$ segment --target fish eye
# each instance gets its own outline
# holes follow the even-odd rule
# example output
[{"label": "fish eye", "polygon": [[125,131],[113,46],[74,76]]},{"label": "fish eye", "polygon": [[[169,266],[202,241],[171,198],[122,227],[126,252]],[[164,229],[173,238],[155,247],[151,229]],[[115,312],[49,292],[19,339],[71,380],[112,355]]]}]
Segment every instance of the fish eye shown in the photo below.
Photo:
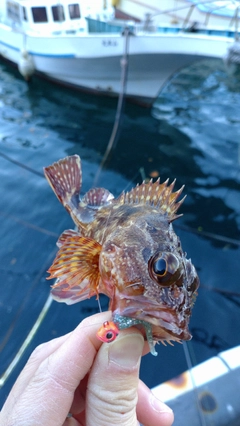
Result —
[{"label": "fish eye", "polygon": [[111,340],[113,337],[113,332],[110,331],[106,333],[106,338],[107,340]]},{"label": "fish eye", "polygon": [[180,277],[180,273],[179,262],[176,256],[171,253],[163,252],[164,253],[159,253],[150,259],[148,265],[149,273],[152,279],[162,286],[167,287],[169,286]]},{"label": "fish eye", "polygon": [[165,259],[163,258],[159,258],[161,259],[157,259],[153,264],[153,270],[156,275],[162,277],[166,275],[167,271],[167,264]]}]

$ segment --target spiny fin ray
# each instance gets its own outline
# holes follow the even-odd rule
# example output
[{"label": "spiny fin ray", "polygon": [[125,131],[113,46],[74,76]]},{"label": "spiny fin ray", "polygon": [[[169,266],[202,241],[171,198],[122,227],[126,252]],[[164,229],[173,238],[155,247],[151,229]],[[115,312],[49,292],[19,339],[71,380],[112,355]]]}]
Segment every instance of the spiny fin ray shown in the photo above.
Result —
[{"label": "spiny fin ray", "polygon": [[173,189],[175,184],[175,180],[168,186],[169,179],[162,183],[160,183],[160,178],[155,182],[153,183],[152,178],[147,184],[144,180],[140,186],[138,185],[129,192],[123,192],[113,203],[126,204],[141,204],[150,205],[156,207],[161,212],[166,214],[170,222],[171,222],[181,215],[175,215],[178,209],[184,201],[185,197],[177,203],[176,201],[184,189],[184,185],[177,191],[173,193]]}]

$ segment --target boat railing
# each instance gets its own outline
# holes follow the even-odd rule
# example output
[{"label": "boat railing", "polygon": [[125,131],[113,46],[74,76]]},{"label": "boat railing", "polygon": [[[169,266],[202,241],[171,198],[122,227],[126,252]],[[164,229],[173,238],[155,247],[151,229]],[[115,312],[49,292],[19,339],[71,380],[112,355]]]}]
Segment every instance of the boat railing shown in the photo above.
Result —
[{"label": "boat railing", "polygon": [[[215,27],[207,28],[203,26],[196,27],[192,26],[185,28],[180,25],[172,25],[168,23],[163,23],[159,26],[155,25],[154,26],[150,25],[144,21],[139,23],[140,22],[129,21],[123,20],[105,21],[101,21],[94,19],[90,18],[86,18],[88,26],[88,32],[91,33],[123,34],[125,28],[127,27],[131,33],[131,34],[136,35],[140,33],[193,33],[201,35],[214,36],[232,38],[236,38],[236,32],[232,29],[219,27]],[[237,34],[240,36],[240,33]]]},{"label": "boat railing", "polygon": [[[239,36],[239,23],[240,1],[234,5],[232,1],[233,8],[228,7],[232,5],[227,3],[232,3],[224,0],[217,1],[213,0],[190,0],[189,4],[163,10],[150,14],[148,19],[150,19],[155,22],[161,17],[161,21],[163,16],[171,17],[171,23],[179,27],[183,31],[196,32],[204,34],[223,36],[222,29],[213,29],[213,25],[209,26],[210,16],[223,16],[226,20],[225,30],[227,38],[233,36],[237,39]],[[198,11],[202,12],[202,17],[205,21],[197,22],[194,12],[198,10]],[[182,12],[186,10],[186,14],[182,15],[178,12]]]},{"label": "boat railing", "polygon": [[121,25],[120,25],[116,23],[113,24],[112,22],[102,21],[87,17],[86,19],[88,26],[88,32],[91,33],[120,33],[122,29]]},{"label": "boat railing", "polygon": [[116,19],[112,21],[101,21],[97,20],[87,17],[86,20],[88,24],[88,29],[89,33],[114,33],[116,34],[123,33],[126,27],[127,27],[132,34],[136,35],[143,32],[157,32],[157,27],[148,25],[145,21],[139,23],[139,22],[124,20]]}]

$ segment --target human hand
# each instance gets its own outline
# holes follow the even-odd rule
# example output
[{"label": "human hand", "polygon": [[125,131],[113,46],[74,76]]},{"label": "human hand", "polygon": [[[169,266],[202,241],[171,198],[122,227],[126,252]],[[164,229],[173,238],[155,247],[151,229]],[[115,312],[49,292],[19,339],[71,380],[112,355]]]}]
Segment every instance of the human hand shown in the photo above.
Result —
[{"label": "human hand", "polygon": [[[147,344],[138,330],[132,329],[121,331],[118,337],[113,343],[103,344],[96,338],[96,333],[102,323],[111,319],[111,312],[97,314],[82,321],[76,329],[68,334],[41,345],[35,349],[12,389],[0,414],[0,426],[104,426],[108,425],[135,426],[139,425],[138,421],[147,426],[171,426],[173,421],[173,413],[167,406],[155,398],[151,392],[138,377],[142,352],[148,353]],[[67,418],[69,412],[73,413],[71,418]]]}]

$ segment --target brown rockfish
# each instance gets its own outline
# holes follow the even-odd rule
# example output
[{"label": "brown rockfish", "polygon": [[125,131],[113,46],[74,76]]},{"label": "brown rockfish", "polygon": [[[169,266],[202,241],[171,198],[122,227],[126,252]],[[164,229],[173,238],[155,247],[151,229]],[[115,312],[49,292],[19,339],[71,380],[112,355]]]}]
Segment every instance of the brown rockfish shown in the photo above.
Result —
[{"label": "brown rockfish", "polygon": [[51,290],[54,299],[71,304],[102,293],[109,297],[114,321],[122,328],[135,324],[149,325],[153,341],[189,340],[191,336],[188,329],[188,325],[199,282],[195,268],[182,250],[180,241],[173,229],[172,222],[179,217],[176,213],[185,198],[176,202],[183,189],[173,192],[174,182],[168,185],[168,180],[163,183],[159,181],[139,184],[129,192],[124,192],[116,198],[107,190],[102,188],[92,188],[83,197],[79,198],[82,182],[81,162],[79,156],[74,155],[65,158],[44,169],[46,177],[57,197],[72,217],[77,229],[64,231],[57,243],[59,250],[50,270],[50,278],[58,278]]}]

